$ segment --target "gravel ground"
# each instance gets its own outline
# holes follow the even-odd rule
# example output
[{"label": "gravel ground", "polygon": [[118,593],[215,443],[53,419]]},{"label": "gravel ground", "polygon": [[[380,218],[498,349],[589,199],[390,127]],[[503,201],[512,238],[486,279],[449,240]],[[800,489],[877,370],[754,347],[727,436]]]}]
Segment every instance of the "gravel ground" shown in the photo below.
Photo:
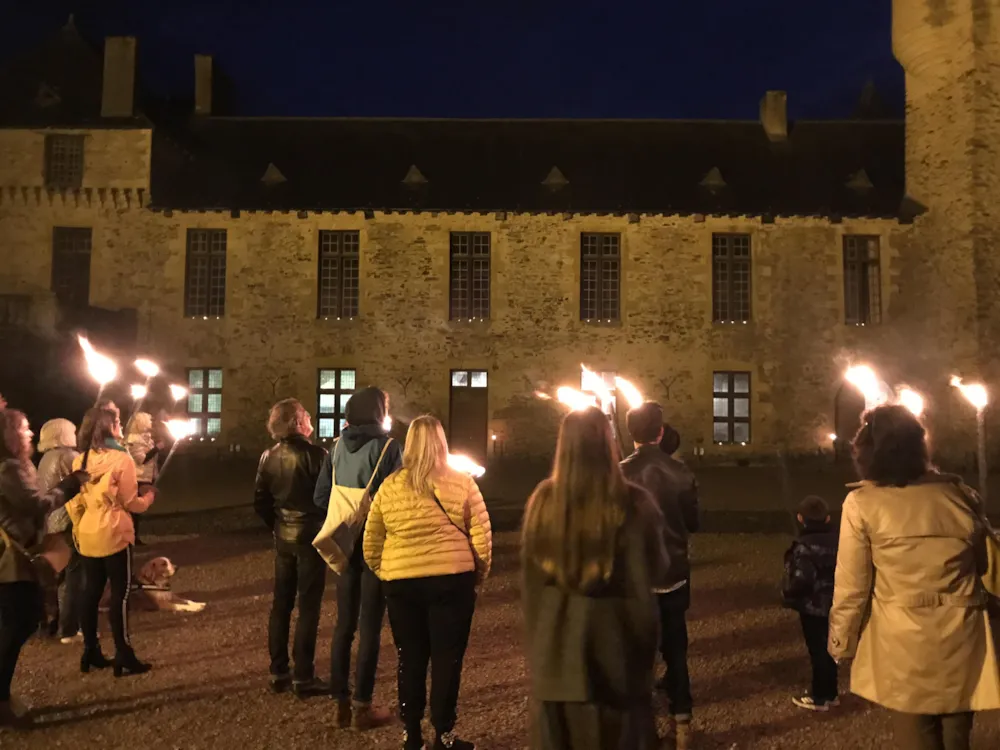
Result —
[{"label": "gravel ground", "polygon": [[[173,586],[178,593],[210,604],[201,614],[139,613],[132,617],[133,642],[139,655],[156,665],[150,674],[117,680],[107,672],[82,676],[78,671],[79,648],[35,639],[27,646],[14,682],[15,693],[35,708],[40,727],[25,734],[0,733],[0,746],[26,750],[60,748],[207,748],[357,749],[398,747],[400,731],[396,725],[365,734],[333,728],[333,703],[327,698],[301,702],[290,696],[271,696],[267,690],[266,624],[272,578],[267,536],[250,530],[244,512],[197,517],[149,520],[141,558],[166,553],[180,568]],[[886,713],[852,697],[835,713],[819,716],[794,709],[789,699],[807,683],[808,666],[795,615],[775,606],[781,556],[788,539],[779,535],[704,535],[695,538],[694,603],[691,613],[691,659],[700,749],[890,748]],[[526,668],[521,649],[516,534],[497,535],[494,573],[481,594],[466,662],[459,711],[459,732],[482,748],[526,748],[527,696]],[[395,654],[386,622],[375,700],[395,710]],[[327,592],[321,627],[318,672],[325,674],[335,610],[332,585]],[[1000,715],[979,717],[974,748],[1000,748]]]}]

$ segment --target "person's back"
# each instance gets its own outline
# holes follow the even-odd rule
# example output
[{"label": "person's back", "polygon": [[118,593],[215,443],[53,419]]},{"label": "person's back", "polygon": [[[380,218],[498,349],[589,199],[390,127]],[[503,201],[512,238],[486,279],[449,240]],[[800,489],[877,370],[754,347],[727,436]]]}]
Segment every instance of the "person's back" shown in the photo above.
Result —
[{"label": "person's back", "polygon": [[74,527],[74,537],[81,555],[100,559],[119,552],[134,544],[134,527],[129,512],[144,512],[152,502],[152,495],[139,496],[134,464],[126,451],[109,449],[89,450],[74,459],[74,470],[86,470],[90,475],[90,480],[81,486],[80,494],[66,506]]},{"label": "person's back", "polygon": [[258,513],[274,530],[276,535],[288,541],[310,543],[317,533],[324,519],[324,512],[313,503],[315,486],[323,462],[327,454],[326,450],[313,444],[305,437],[295,434],[281,439],[263,454],[259,465],[255,506]]}]

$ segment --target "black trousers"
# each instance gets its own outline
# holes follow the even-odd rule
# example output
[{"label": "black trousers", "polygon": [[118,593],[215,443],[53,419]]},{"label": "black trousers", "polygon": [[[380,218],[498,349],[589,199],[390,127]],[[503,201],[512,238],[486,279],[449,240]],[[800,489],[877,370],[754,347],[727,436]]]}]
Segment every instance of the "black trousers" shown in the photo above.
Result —
[{"label": "black trousers", "polygon": [[0,584],[0,702],[9,701],[11,684],[22,647],[37,628],[43,609],[42,590],[35,582],[12,582]]},{"label": "black trousers", "polygon": [[82,556],[82,563],[84,574],[84,593],[80,613],[80,620],[86,649],[95,649],[99,647],[98,630],[98,612],[100,603],[106,584],[110,581],[109,617],[116,650],[120,654],[132,650],[128,629],[128,602],[132,573],[132,547],[130,546],[110,556],[97,558]]},{"label": "black trousers", "polygon": [[680,719],[690,719],[693,709],[693,702],[688,664],[688,653],[689,639],[686,618],[690,603],[690,583],[680,589],[657,595],[661,624],[661,637],[660,648],[666,667],[664,683],[668,699],[670,715]]},{"label": "black trousers", "polygon": [[895,744],[902,750],[970,750],[971,736],[974,718],[974,713],[963,713],[939,715],[921,715],[893,712],[893,729]]},{"label": "black trousers", "polygon": [[418,732],[426,706],[426,684],[428,661],[431,666],[431,720],[437,734],[448,732],[454,729],[462,668],[475,607],[475,572],[460,574],[384,582],[390,623],[398,655],[398,687],[401,719],[408,731]]},{"label": "black trousers", "polygon": [[272,675],[289,675],[289,662],[288,645],[292,612],[298,599],[298,617],[293,645],[294,667],[293,678],[297,681],[308,681],[314,677],[315,650],[323,595],[325,586],[326,564],[310,543],[298,543],[275,539],[275,568],[273,604],[270,615],[268,636]]},{"label": "black trousers", "polygon": [[801,624],[812,667],[812,680],[811,697],[817,701],[829,701],[838,697],[838,666],[828,652],[829,618],[816,616],[800,613]]},{"label": "black trousers", "polygon": [[71,557],[66,567],[60,576],[57,598],[58,602],[58,637],[74,637],[80,630],[80,619],[81,600],[84,594],[84,583],[83,558],[75,548],[72,538],[72,531],[66,533],[66,539],[71,551]]},{"label": "black trousers", "polygon": [[359,636],[359,641],[353,698],[355,702],[367,704],[372,702],[380,649],[381,633],[386,607],[382,583],[364,562],[361,544],[359,539],[346,571],[337,581],[337,618],[331,648],[331,694],[342,699],[352,698],[349,679],[352,643],[357,632]]}]

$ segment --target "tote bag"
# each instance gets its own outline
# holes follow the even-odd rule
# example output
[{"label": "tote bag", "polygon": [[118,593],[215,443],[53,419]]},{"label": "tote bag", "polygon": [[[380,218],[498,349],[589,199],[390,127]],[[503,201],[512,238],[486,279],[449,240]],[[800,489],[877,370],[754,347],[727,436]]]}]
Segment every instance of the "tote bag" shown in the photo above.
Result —
[{"label": "tote bag", "polygon": [[336,444],[331,462],[332,466],[332,475],[331,488],[326,518],[323,526],[313,541],[313,545],[330,568],[338,575],[343,574],[353,553],[371,506],[370,488],[392,439],[390,437],[384,446],[367,485],[362,489],[337,485],[336,462],[337,453],[340,449],[340,440]]}]

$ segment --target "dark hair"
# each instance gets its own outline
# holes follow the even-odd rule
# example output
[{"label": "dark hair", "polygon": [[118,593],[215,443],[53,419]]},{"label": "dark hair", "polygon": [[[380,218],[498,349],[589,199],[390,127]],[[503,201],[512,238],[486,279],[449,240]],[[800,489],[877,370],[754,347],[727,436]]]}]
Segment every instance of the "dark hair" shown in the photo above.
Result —
[{"label": "dark hair", "polygon": [[852,443],[855,466],[861,478],[883,486],[904,487],[926,474],[930,468],[929,453],[926,440],[926,432],[920,421],[907,409],[900,405],[882,405],[863,414],[861,427]]},{"label": "dark hair", "polygon": [[119,411],[108,408],[99,408],[94,410],[93,423],[86,440],[85,450],[106,450],[108,440],[114,438],[114,426],[120,420]]},{"label": "dark hair", "polygon": [[288,398],[280,401],[273,405],[270,411],[267,426],[269,432],[273,439],[279,440],[300,434],[298,426],[301,417],[305,412],[303,405],[296,398]]},{"label": "dark hair", "polygon": [[660,443],[661,450],[668,455],[673,455],[680,448],[681,440],[679,432],[670,425],[664,422],[663,429],[664,431]]},{"label": "dark hair", "polygon": [[801,515],[805,522],[825,522],[830,515],[829,506],[823,498],[815,495],[810,495],[803,499],[798,507],[798,514]]},{"label": "dark hair", "polygon": [[658,403],[651,401],[647,401],[639,406],[629,410],[626,415],[626,424],[630,435],[635,443],[648,444],[655,443],[660,436],[660,432],[663,428],[663,416],[662,409]]},{"label": "dark hair", "polygon": [[345,410],[345,418],[348,425],[356,427],[363,425],[381,425],[387,413],[388,407],[388,399],[385,392],[375,386],[369,386],[355,392],[348,401]]},{"label": "dark hair", "polygon": [[31,449],[26,450],[20,434],[20,430],[23,422],[28,421],[26,416],[22,411],[11,409],[2,409],[0,413],[0,460],[12,459],[23,462],[28,462],[31,458]]}]

